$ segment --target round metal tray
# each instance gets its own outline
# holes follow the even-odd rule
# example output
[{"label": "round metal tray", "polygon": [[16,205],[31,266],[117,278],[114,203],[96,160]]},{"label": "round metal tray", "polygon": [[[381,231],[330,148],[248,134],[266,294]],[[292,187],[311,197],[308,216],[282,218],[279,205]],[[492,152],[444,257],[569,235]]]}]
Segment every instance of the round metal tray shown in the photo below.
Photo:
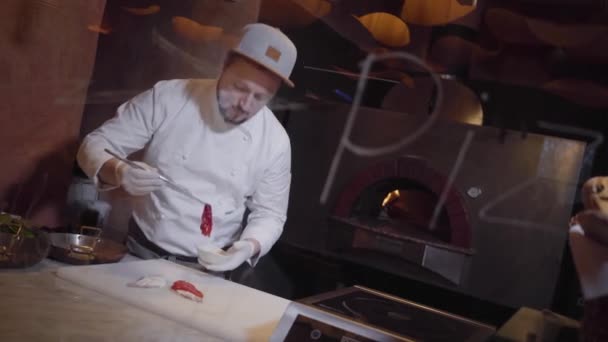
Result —
[{"label": "round metal tray", "polygon": [[81,234],[63,233],[53,233],[49,234],[51,243],[49,257],[56,260],[67,263],[80,265],[89,264],[98,264],[119,262],[127,252],[127,247],[124,245],[109,239],[99,238],[100,231],[99,228],[82,226],[81,233],[85,230],[94,230],[98,233],[94,236]]}]

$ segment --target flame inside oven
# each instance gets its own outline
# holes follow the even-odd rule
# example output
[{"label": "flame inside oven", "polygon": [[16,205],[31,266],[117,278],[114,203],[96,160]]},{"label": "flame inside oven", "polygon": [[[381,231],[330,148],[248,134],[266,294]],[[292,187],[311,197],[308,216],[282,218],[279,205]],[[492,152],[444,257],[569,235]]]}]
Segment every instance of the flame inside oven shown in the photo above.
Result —
[{"label": "flame inside oven", "polygon": [[396,189],[387,193],[383,198],[379,215],[379,219],[400,221],[404,221],[427,227],[432,217],[434,207],[437,202],[436,196],[427,192],[414,189]]},{"label": "flame inside oven", "polygon": [[394,225],[401,226],[406,225],[414,227],[428,232],[444,241],[449,240],[449,222],[446,212],[442,213],[438,222],[441,227],[438,230],[430,231],[430,224],[438,199],[436,195],[424,189],[398,187],[383,193],[379,212],[376,218],[381,221],[389,222]]},{"label": "flame inside oven", "polygon": [[400,197],[400,192],[398,189],[388,193],[385,197],[382,202],[382,207],[385,207],[392,202]]}]

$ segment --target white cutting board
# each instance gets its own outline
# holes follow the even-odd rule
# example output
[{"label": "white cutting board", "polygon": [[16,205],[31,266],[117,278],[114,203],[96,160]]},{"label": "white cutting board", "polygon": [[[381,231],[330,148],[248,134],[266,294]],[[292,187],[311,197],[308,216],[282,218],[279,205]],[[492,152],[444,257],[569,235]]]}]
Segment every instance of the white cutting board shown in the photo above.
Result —
[{"label": "white cutting board", "polygon": [[[73,266],[60,268],[56,271],[58,276],[140,308],[155,313],[226,341],[267,341],[271,335],[289,303],[288,300],[238,284],[165,260],[145,260],[139,261],[87,266]],[[194,284],[204,295],[203,302],[197,303],[176,294],[168,288],[174,280],[185,280]],[[152,288],[146,289],[126,286],[141,276],[162,275],[168,280],[168,286],[164,288]]]}]

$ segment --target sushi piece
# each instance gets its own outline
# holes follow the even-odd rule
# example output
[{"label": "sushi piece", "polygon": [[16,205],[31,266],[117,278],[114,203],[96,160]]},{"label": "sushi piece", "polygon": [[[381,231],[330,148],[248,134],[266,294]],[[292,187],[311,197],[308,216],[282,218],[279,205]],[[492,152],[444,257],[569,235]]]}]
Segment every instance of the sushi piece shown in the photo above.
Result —
[{"label": "sushi piece", "polygon": [[176,280],[171,287],[171,290],[184,297],[188,299],[192,300],[196,302],[201,302],[204,296],[202,292],[197,289],[194,285],[186,281],[180,280]]},{"label": "sushi piece", "polygon": [[145,276],[132,283],[126,284],[130,287],[149,288],[161,288],[166,286],[167,284],[167,280],[161,276]]}]

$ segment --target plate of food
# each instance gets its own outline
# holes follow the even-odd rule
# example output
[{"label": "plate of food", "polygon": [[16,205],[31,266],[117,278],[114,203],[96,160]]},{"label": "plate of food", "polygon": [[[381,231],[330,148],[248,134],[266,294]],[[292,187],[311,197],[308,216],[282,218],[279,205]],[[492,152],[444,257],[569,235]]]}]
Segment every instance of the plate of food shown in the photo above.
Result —
[{"label": "plate of food", "polygon": [[19,216],[4,212],[0,212],[0,268],[27,268],[35,265],[48,256],[50,249],[50,239],[47,233],[28,224],[24,219]]}]

